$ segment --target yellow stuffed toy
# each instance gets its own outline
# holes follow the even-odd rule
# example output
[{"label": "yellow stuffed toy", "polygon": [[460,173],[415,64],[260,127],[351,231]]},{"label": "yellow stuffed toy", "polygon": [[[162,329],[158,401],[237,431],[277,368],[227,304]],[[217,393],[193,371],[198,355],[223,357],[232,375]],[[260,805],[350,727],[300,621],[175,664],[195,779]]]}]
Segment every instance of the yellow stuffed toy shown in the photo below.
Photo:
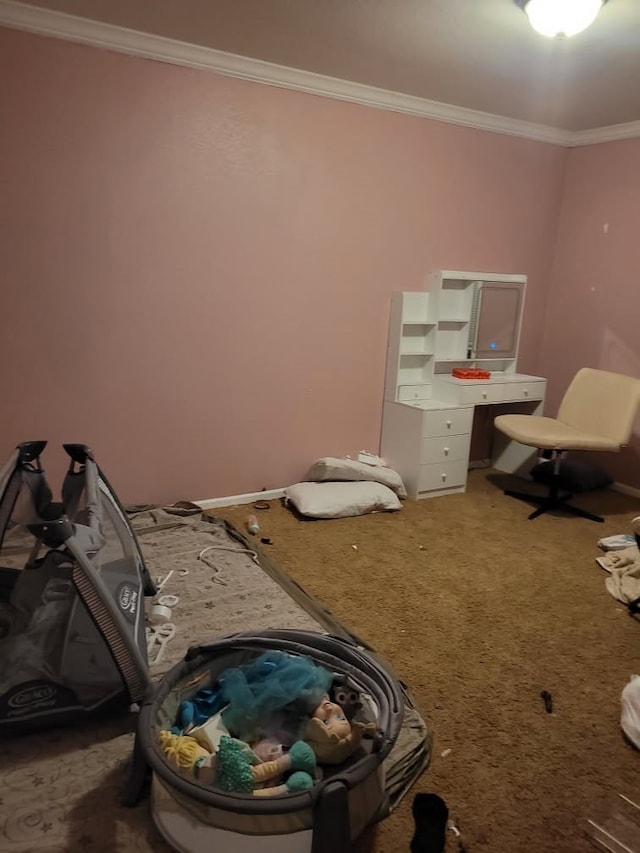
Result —
[{"label": "yellow stuffed toy", "polygon": [[167,758],[177,769],[199,781],[208,784],[213,784],[215,777],[215,756],[199,744],[194,738],[187,735],[178,735],[163,729],[159,734],[161,746]]}]

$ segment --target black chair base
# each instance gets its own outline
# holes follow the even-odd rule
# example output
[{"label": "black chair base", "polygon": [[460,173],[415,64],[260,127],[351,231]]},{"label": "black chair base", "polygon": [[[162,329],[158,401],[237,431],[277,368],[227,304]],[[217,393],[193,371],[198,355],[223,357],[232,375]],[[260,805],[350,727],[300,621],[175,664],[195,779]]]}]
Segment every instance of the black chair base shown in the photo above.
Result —
[{"label": "black chair base", "polygon": [[552,487],[549,493],[543,496],[530,494],[512,490],[504,490],[505,495],[537,505],[538,509],[534,510],[528,517],[529,520],[533,520],[543,513],[555,510],[562,511],[600,523],[604,523],[604,518],[568,503],[574,495],[571,494],[561,495],[557,489]]}]

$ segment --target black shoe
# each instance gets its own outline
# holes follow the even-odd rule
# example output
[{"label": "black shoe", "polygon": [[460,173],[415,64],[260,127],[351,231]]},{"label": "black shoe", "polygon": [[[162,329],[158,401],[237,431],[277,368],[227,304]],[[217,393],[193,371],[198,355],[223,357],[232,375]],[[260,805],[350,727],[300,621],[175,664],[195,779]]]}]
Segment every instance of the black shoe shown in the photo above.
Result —
[{"label": "black shoe", "polygon": [[446,842],[446,832],[448,817],[448,808],[443,799],[436,794],[430,793],[418,793],[413,800],[412,811],[415,823],[415,831],[410,846],[411,853],[444,853]]}]

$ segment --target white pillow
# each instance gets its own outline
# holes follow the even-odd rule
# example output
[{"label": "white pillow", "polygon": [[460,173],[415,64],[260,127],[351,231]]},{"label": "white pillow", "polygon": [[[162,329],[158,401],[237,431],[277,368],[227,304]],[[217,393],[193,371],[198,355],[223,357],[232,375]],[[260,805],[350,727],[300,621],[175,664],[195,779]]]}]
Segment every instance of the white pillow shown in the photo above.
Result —
[{"label": "white pillow", "polygon": [[360,481],[358,482],[327,482],[323,483],[305,482],[295,484],[285,489],[285,500],[292,503],[301,515],[318,518],[331,518],[357,516],[376,511],[389,511],[401,509],[401,504],[397,496],[389,487],[376,482]]},{"label": "white pillow", "polygon": [[621,696],[622,711],[621,718],[621,726],[625,734],[634,745],[640,749],[640,677],[636,675],[632,675],[630,680],[623,689]]},{"label": "white pillow", "polygon": [[407,493],[400,475],[393,469],[382,466],[374,466],[353,460],[330,457],[323,457],[314,463],[305,476],[305,481],[371,481],[381,483],[389,487],[401,498],[407,498]]}]

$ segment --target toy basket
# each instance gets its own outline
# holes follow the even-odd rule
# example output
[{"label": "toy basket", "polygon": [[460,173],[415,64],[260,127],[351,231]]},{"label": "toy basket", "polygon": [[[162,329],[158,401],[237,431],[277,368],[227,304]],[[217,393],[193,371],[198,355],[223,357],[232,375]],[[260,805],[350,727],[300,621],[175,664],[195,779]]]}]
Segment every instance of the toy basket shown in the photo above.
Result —
[{"label": "toy basket", "polygon": [[[151,804],[154,822],[168,843],[175,849],[187,853],[222,850],[228,853],[347,853],[367,825],[388,815],[389,805],[383,763],[391,751],[402,726],[404,709],[403,690],[398,681],[366,650],[351,641],[326,634],[293,630],[269,630],[256,633],[239,633],[190,649],[183,661],[170,670],[141,709],[136,740],[130,793],[137,790],[147,767],[152,771]],[[207,672],[212,680],[229,667],[243,666],[270,649],[305,656],[357,687],[375,722],[377,734],[341,765],[323,768],[323,778],[307,791],[268,797],[229,793],[201,784],[177,771],[166,759],[159,744],[159,732],[174,725],[181,702],[192,698],[199,688],[192,685]]]}]

